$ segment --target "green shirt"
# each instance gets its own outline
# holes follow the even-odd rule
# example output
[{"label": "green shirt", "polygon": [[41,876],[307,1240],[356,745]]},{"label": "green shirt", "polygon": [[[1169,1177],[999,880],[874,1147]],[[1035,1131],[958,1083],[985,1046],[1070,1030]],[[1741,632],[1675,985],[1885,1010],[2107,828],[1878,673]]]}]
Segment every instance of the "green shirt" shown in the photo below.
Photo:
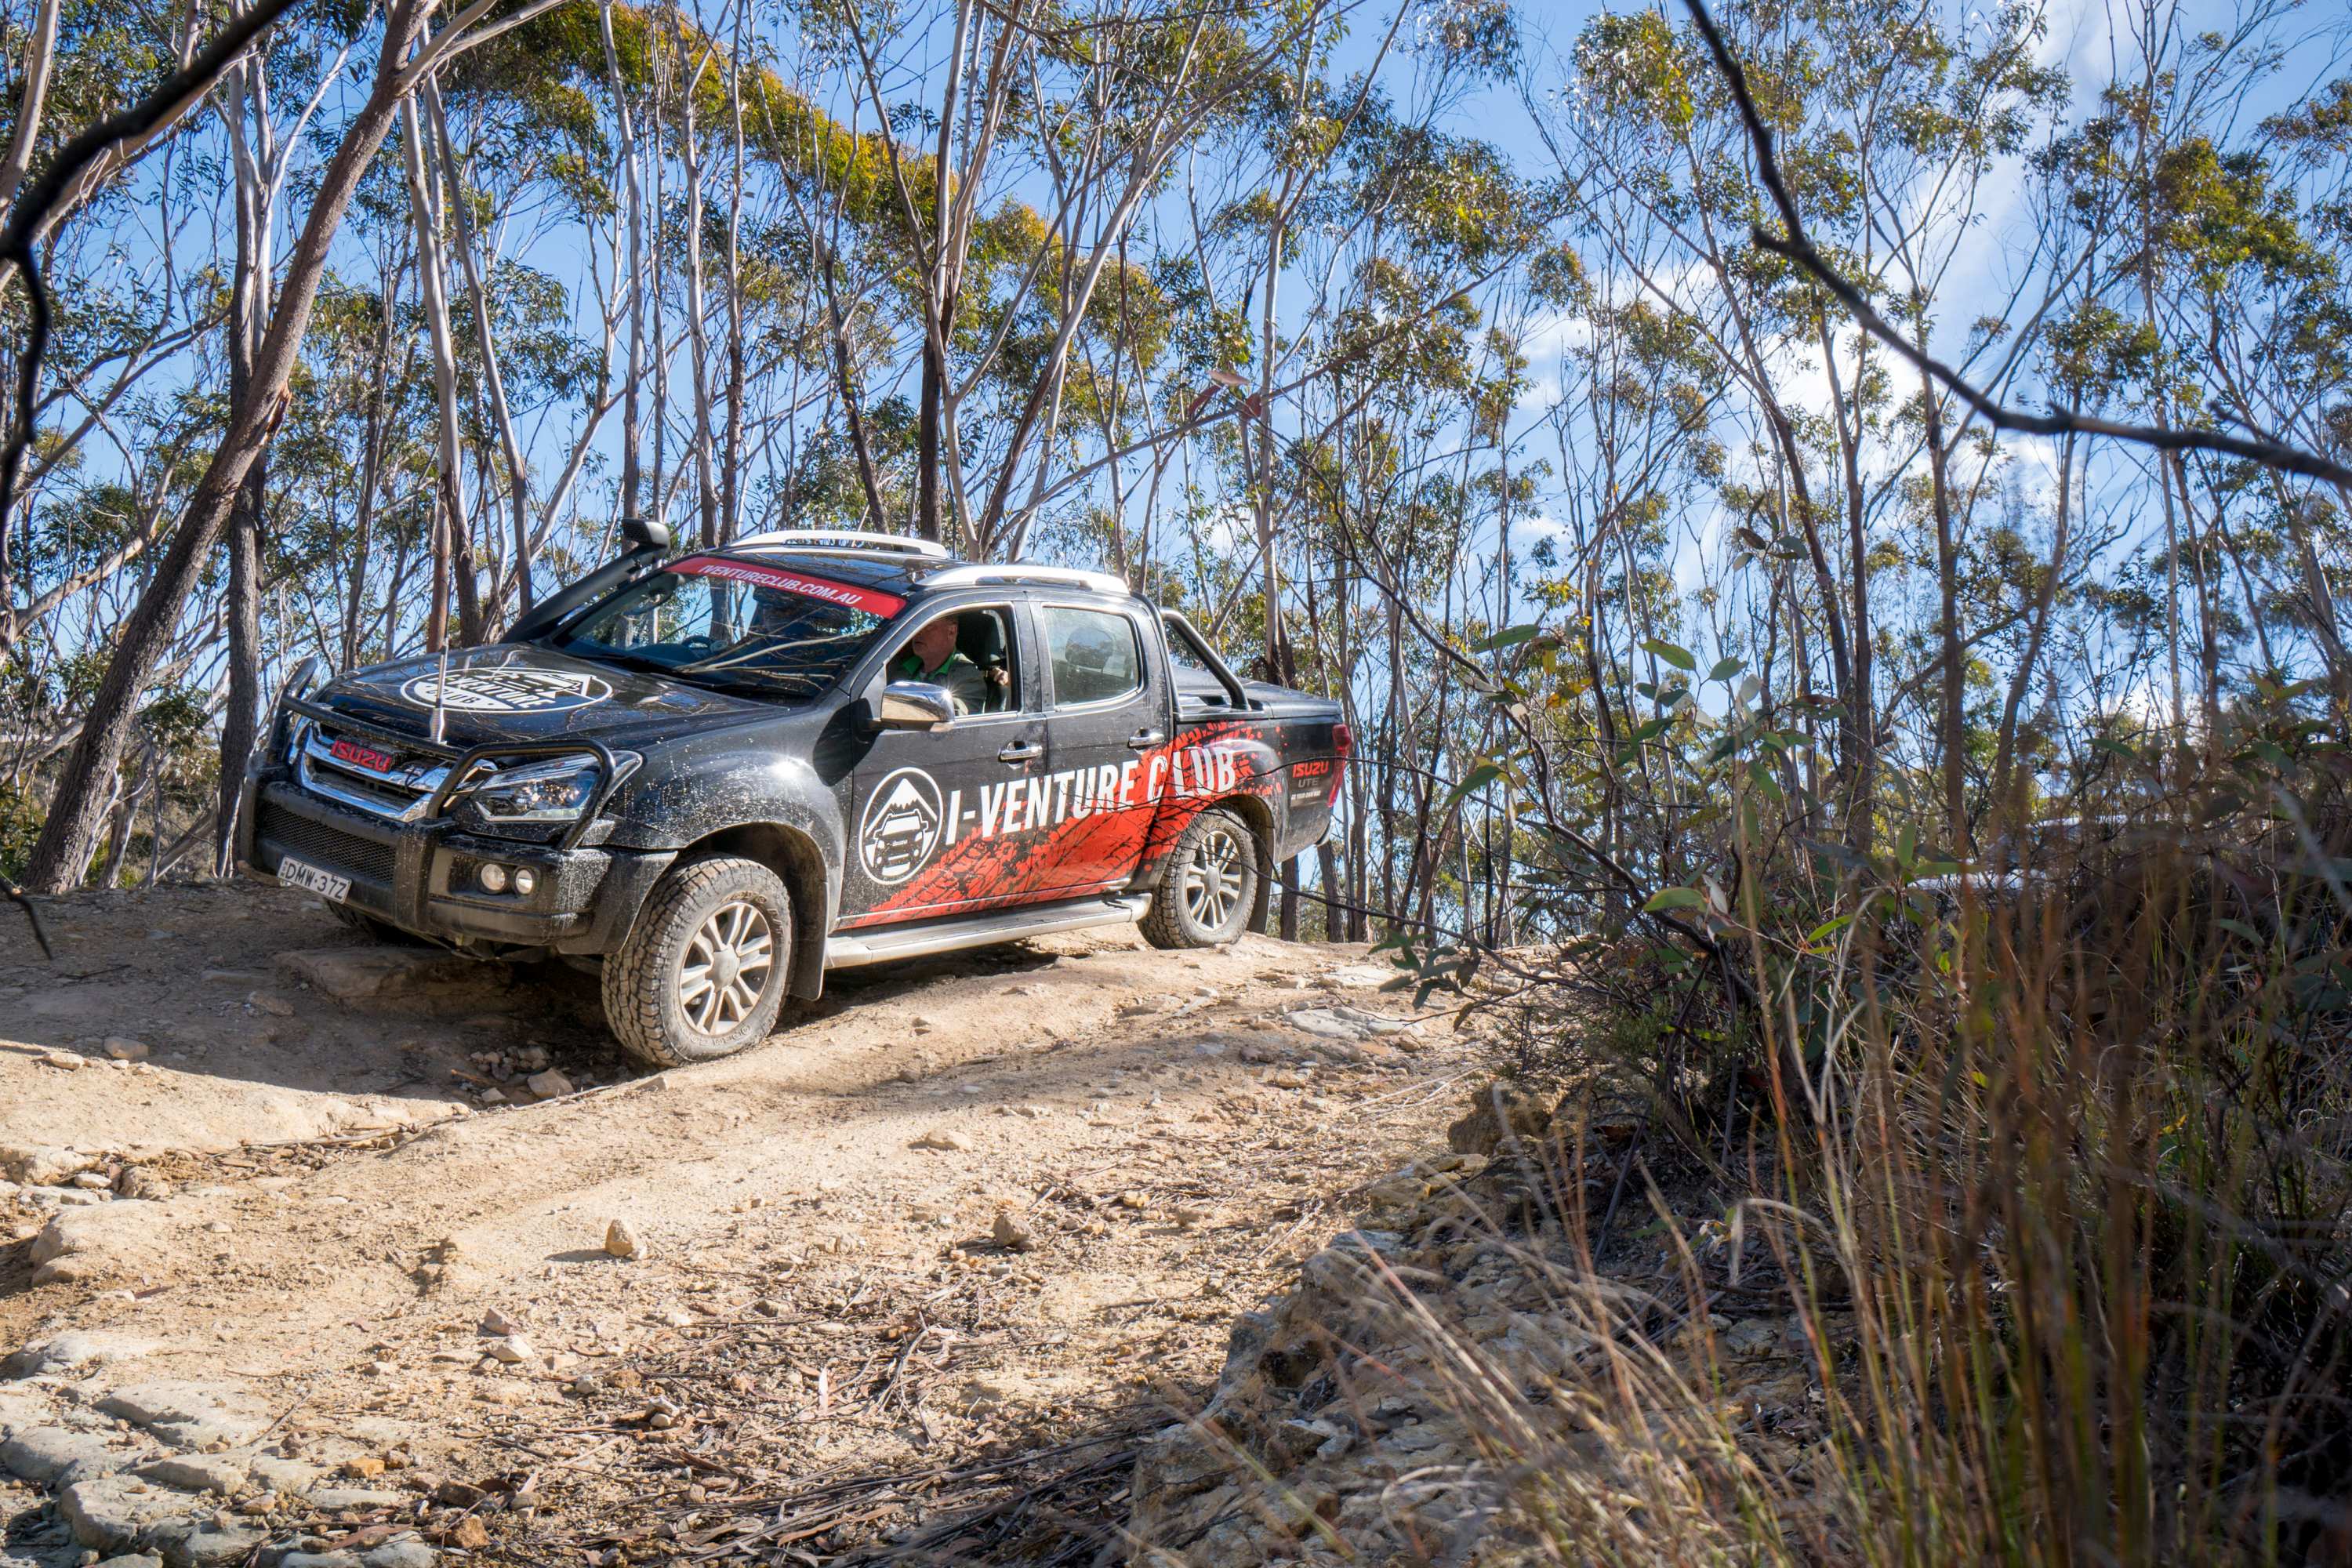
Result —
[{"label": "green shirt", "polygon": [[960,651],[953,652],[936,668],[924,671],[919,658],[910,650],[902,653],[891,662],[890,679],[926,681],[943,687],[950,693],[960,714],[969,714],[985,708],[987,683],[981,669]]}]

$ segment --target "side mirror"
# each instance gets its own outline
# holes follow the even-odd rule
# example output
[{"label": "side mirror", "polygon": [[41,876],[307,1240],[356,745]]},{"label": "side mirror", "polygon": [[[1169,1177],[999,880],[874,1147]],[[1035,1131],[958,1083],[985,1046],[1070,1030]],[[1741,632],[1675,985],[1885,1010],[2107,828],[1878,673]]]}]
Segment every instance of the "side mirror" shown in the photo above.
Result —
[{"label": "side mirror", "polygon": [[954,700],[945,688],[933,683],[908,680],[888,682],[881,694],[875,722],[880,730],[934,731],[949,729],[957,718]]},{"label": "side mirror", "polygon": [[636,550],[668,551],[673,542],[672,531],[665,522],[643,518],[625,517],[620,520],[619,527],[622,536]]}]

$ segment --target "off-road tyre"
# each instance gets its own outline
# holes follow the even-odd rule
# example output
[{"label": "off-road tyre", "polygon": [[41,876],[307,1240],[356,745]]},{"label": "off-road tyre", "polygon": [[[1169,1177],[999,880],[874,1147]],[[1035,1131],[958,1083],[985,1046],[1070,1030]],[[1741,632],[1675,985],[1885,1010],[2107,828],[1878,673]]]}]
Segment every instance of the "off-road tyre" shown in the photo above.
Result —
[{"label": "off-road tyre", "polygon": [[[677,864],[655,885],[623,942],[604,963],[600,991],[608,1025],[622,1046],[635,1057],[657,1067],[677,1066],[725,1057],[763,1038],[772,1027],[786,991],[792,943],[791,899],[782,880],[765,866],[741,858],[709,855]],[[698,966],[707,985],[724,973],[713,944],[727,942],[727,913],[747,908],[765,928],[767,964],[760,973],[756,998],[747,1005],[712,1004],[707,989],[695,989],[689,975]],[[728,986],[752,971],[747,963]]]},{"label": "off-road tyre", "polygon": [[1139,928],[1144,939],[1155,948],[1176,950],[1216,946],[1234,941],[1245,931],[1258,900],[1264,871],[1256,836],[1235,814],[1213,807],[1198,815],[1176,841]]}]

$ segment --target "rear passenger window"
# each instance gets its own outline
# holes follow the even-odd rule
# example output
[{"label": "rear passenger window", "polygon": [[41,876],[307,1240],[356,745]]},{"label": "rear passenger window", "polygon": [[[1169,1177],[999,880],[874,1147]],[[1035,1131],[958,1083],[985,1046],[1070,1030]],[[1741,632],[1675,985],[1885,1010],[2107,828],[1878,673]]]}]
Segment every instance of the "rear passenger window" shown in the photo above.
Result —
[{"label": "rear passenger window", "polygon": [[1143,686],[1141,651],[1132,619],[1123,615],[1098,610],[1064,606],[1046,606],[1039,611],[1052,676],[1055,704],[1061,707],[1112,700],[1137,691]]}]

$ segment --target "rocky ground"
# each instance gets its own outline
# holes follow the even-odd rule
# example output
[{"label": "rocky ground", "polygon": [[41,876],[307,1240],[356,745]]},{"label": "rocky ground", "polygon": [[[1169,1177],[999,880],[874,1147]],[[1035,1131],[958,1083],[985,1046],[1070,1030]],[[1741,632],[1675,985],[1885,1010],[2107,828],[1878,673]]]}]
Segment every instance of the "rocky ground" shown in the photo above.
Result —
[{"label": "rocky ground", "polygon": [[1360,951],[1251,940],[1212,954],[1158,954],[1125,936],[1072,938],[855,973],[751,1053],[696,1068],[642,1075],[611,1050],[583,975],[465,967],[420,951],[349,950],[321,910],[288,892],[223,885],[57,901],[52,965],[12,930],[0,978],[0,1566],[131,1561],[402,1566],[434,1562],[821,1561],[862,1552],[1080,1562],[1125,1552],[1134,1459],[1212,1392],[1232,1323],[1352,1225],[1370,1177],[1438,1152],[1478,1053],[1444,1018],[1414,1022]]},{"label": "rocky ground", "polygon": [[1547,1095],[1487,1081],[1468,1094],[1444,1154],[1417,1156],[1360,1192],[1360,1225],[1302,1263],[1292,1288],[1238,1320],[1213,1399],[1189,1420],[1163,1425],[1138,1447],[1128,1528],[1140,1561],[1200,1568],[1406,1563],[1452,1568],[1485,1563],[1766,1561],[1748,1530],[1767,1517],[1800,1559],[1836,1540],[1837,1520],[1812,1489],[1838,1468],[1827,1447],[1824,1377],[1853,1339],[1850,1317],[1833,1310],[1799,1318],[1770,1250],[1727,1227],[1718,1185],[1652,1139],[1646,1096],[1635,1085],[1611,1093],[1605,1075]]}]

